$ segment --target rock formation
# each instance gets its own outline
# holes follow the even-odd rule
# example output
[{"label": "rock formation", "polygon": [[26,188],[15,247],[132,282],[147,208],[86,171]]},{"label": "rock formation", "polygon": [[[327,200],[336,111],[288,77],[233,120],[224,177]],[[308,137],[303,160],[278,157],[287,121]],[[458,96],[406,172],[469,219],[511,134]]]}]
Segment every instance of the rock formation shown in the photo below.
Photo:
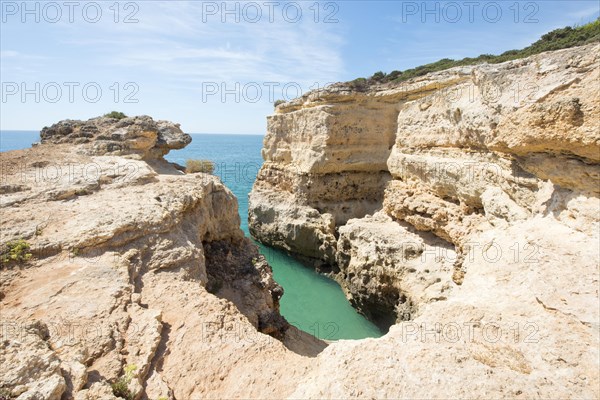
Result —
[{"label": "rock formation", "polygon": [[[312,386],[299,386],[292,398],[342,397],[440,398],[518,397],[528,398],[599,397],[599,345],[600,111],[600,48],[594,44],[503,63],[453,68],[397,84],[376,85],[360,91],[340,83],[277,106],[268,123],[263,152],[264,163],[250,196],[249,221],[251,234],[264,243],[282,248],[335,278],[358,310],[390,332],[383,338],[344,346],[332,345],[319,356]],[[331,387],[331,370],[344,387]]]},{"label": "rock formation", "polygon": [[[282,290],[272,279],[271,269],[252,243],[242,235],[236,197],[215,177],[205,174],[185,174],[161,158],[171,149],[181,148],[192,140],[174,124],[145,117],[120,119],[100,118],[84,121],[62,121],[41,131],[42,144],[29,149],[2,154],[2,252],[7,255],[13,243],[27,243],[22,252],[32,255],[26,264],[3,258],[0,286],[2,339],[0,346],[1,361],[0,394],[21,399],[113,399],[113,386],[124,380],[124,387],[134,398],[180,398],[219,397],[236,377],[225,378],[241,357],[251,364],[271,363],[267,370],[283,367],[263,347],[282,350],[284,346],[261,331],[308,352],[325,346],[289,327],[277,309]],[[250,393],[235,384],[228,393]],[[263,389],[256,389],[257,396],[264,396]]]},{"label": "rock formation", "polygon": [[[416,310],[415,298],[423,297],[423,287],[409,282],[426,280],[438,290],[417,303],[448,297],[443,293],[462,281],[465,270],[463,262],[473,236],[497,226],[505,227],[531,218],[552,215],[553,220],[592,234],[597,226],[597,207],[600,152],[599,137],[598,58],[594,45],[536,56],[502,64],[454,68],[396,85],[375,86],[366,91],[353,91],[343,84],[308,93],[299,99],[277,106],[277,113],[269,118],[263,153],[265,161],[250,197],[250,232],[262,242],[281,247],[329,272],[343,285],[351,301],[364,313],[375,320],[404,319],[407,309]],[[443,250],[443,261],[425,262],[429,277],[415,276],[410,261],[424,252],[428,243]]]}]

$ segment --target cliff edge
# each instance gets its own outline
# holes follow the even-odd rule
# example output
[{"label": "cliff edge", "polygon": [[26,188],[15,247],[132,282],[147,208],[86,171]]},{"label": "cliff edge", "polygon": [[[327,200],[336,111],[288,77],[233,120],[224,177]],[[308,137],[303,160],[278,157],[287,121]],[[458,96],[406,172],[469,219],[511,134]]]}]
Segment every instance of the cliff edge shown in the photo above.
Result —
[{"label": "cliff edge", "polygon": [[[356,309],[390,332],[384,338],[343,348],[330,346],[318,359],[334,355],[341,360],[361,354],[363,362],[335,367],[339,379],[369,375],[370,379],[354,386],[324,390],[319,383],[297,390],[293,397],[331,397],[458,398],[501,397],[546,398],[599,397],[599,293],[600,98],[598,90],[600,62],[598,43],[502,63],[459,67],[426,75],[395,85],[375,85],[359,91],[340,83],[277,106],[275,114],[269,117],[263,152],[264,163],[250,195],[249,224],[252,235],[263,243],[282,248],[337,280]],[[326,363],[311,376],[322,383]],[[377,369],[377,374],[365,373],[365,368]]]},{"label": "cliff edge", "polygon": [[[322,349],[325,345],[298,333],[280,316],[278,302],[283,290],[273,281],[271,268],[241,230],[236,197],[214,176],[201,173],[187,175],[161,157],[172,149],[182,148],[192,140],[178,125],[143,116],[123,119],[97,118],[86,121],[62,121],[41,131],[41,143],[29,149],[2,153],[1,211],[2,270],[0,276],[0,299],[2,331],[0,389],[2,398],[41,399],[179,398],[265,396],[269,371],[279,369],[300,356],[283,346],[304,346],[304,354]],[[261,366],[265,376],[241,377],[227,373],[237,368],[240,357],[251,370]],[[247,389],[251,379],[261,381],[254,389]]]}]

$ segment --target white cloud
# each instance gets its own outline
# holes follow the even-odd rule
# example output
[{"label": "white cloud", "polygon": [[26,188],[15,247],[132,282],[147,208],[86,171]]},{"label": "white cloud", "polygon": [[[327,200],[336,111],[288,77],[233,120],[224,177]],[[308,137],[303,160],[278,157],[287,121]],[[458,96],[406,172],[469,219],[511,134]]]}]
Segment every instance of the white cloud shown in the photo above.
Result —
[{"label": "white cloud", "polygon": [[313,81],[338,78],[344,70],[341,54],[342,38],[325,24],[316,24],[308,17],[297,23],[290,23],[280,18],[272,23],[265,21],[254,23],[233,21],[224,23],[216,16],[205,23],[202,22],[202,8],[200,2],[178,2],[176,7],[169,7],[162,3],[143,3],[137,16],[139,23],[131,24],[114,24],[110,21],[93,27],[84,26],[81,33],[63,38],[64,43],[85,48],[94,47],[98,63],[112,67],[139,68],[141,73],[148,72],[163,74],[180,79],[196,80],[200,77],[204,79],[238,81]]},{"label": "white cloud", "polygon": [[[228,89],[239,83],[255,82],[265,89],[264,82],[279,82],[279,91],[274,98],[282,98],[281,87],[288,82],[298,83],[303,90],[308,90],[315,82],[324,83],[340,79],[346,73],[341,51],[344,41],[339,24],[314,23],[308,10],[299,23],[286,22],[279,13],[274,22],[251,23],[246,21],[222,23],[218,15],[203,24],[201,2],[138,2],[137,23],[113,23],[113,13],[106,10],[106,18],[94,24],[79,20],[74,23],[44,24],[13,24],[2,26],[2,72],[4,80],[52,82],[100,82],[105,94],[101,102],[94,104],[79,101],[67,104],[70,117],[99,114],[109,109],[121,109],[129,114],[143,113],[175,120],[193,131],[234,132],[262,132],[264,127],[265,116],[273,110],[264,91],[259,103],[223,101],[216,96],[209,102],[204,102],[201,90],[203,81],[225,83]],[[12,102],[3,109],[3,127],[40,126],[64,117],[65,104],[36,104]],[[135,82],[139,87],[139,104],[112,103],[113,82]],[[35,54],[42,62],[24,60],[25,54]],[[106,9],[113,4],[109,2],[101,5]],[[32,108],[38,107],[32,120]],[[120,19],[127,14],[121,9]],[[286,94],[296,94],[294,89]]]}]

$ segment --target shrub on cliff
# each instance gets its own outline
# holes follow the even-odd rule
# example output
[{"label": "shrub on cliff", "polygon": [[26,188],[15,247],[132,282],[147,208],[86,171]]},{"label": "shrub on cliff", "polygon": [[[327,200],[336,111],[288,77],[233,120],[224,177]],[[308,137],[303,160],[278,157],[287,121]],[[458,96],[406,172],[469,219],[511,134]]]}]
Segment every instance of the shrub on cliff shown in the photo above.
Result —
[{"label": "shrub on cliff", "polygon": [[[368,79],[369,83],[401,82],[416,77],[422,76],[432,72],[442,71],[454,67],[480,64],[485,62],[490,63],[499,63],[527,57],[547,51],[551,51],[589,44],[600,41],[600,19],[581,26],[567,27],[554,30],[543,35],[540,39],[524,49],[507,51],[499,55],[483,54],[476,57],[468,57],[460,60],[444,59],[403,71],[394,71],[387,75],[381,72],[376,73]],[[364,84],[357,87],[356,83],[359,79],[346,83],[351,87],[355,89],[364,89]]]},{"label": "shrub on cliff", "polygon": [[112,112],[105,114],[104,117],[112,118],[120,120],[120,119],[127,118],[127,115],[122,112],[112,111]]},{"label": "shrub on cliff", "polygon": [[198,160],[188,159],[186,162],[186,166],[185,173],[196,173],[201,172],[211,174],[214,172],[214,163],[209,160]]},{"label": "shrub on cliff", "polygon": [[2,250],[0,257],[0,267],[4,267],[9,265],[11,263],[23,263],[29,260],[33,256],[30,252],[30,244],[24,240],[18,238],[18,240],[7,242]]},{"label": "shrub on cliff", "polygon": [[137,365],[127,365],[124,370],[125,374],[117,379],[116,381],[111,384],[112,389],[113,393],[116,397],[122,398],[128,400],[133,400],[136,396],[129,390],[128,386],[135,376],[135,370],[137,370]]},{"label": "shrub on cliff", "polygon": [[279,99],[278,101],[277,99],[274,103],[274,107],[276,107],[286,102],[285,100]]},{"label": "shrub on cliff", "polygon": [[376,82],[380,82],[384,80],[386,78],[386,74],[384,72],[380,71],[372,75],[370,79],[376,81]]},{"label": "shrub on cliff", "polygon": [[361,91],[366,89],[368,85],[368,83],[367,79],[361,77],[349,82],[350,86],[355,90]]}]

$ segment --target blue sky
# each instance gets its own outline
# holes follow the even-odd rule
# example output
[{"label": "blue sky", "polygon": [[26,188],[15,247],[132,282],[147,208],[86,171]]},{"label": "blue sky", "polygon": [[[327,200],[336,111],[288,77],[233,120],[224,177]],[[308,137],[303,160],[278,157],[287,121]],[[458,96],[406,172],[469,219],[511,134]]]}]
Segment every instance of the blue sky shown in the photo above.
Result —
[{"label": "blue sky", "polygon": [[452,2],[394,1],[309,1],[203,2],[199,1],[75,2],[69,7],[63,2],[28,2],[25,10],[22,2],[2,1],[1,6],[1,64],[2,98],[0,114],[0,128],[4,130],[36,130],[64,118],[85,119],[114,110],[124,111],[128,115],[147,114],[157,118],[179,122],[186,132],[263,134],[266,128],[266,118],[273,110],[272,100],[289,97],[318,85],[368,76],[377,71],[402,70],[443,58],[459,58],[525,47],[550,30],[568,25],[585,23],[598,17],[599,1],[456,1]]}]

